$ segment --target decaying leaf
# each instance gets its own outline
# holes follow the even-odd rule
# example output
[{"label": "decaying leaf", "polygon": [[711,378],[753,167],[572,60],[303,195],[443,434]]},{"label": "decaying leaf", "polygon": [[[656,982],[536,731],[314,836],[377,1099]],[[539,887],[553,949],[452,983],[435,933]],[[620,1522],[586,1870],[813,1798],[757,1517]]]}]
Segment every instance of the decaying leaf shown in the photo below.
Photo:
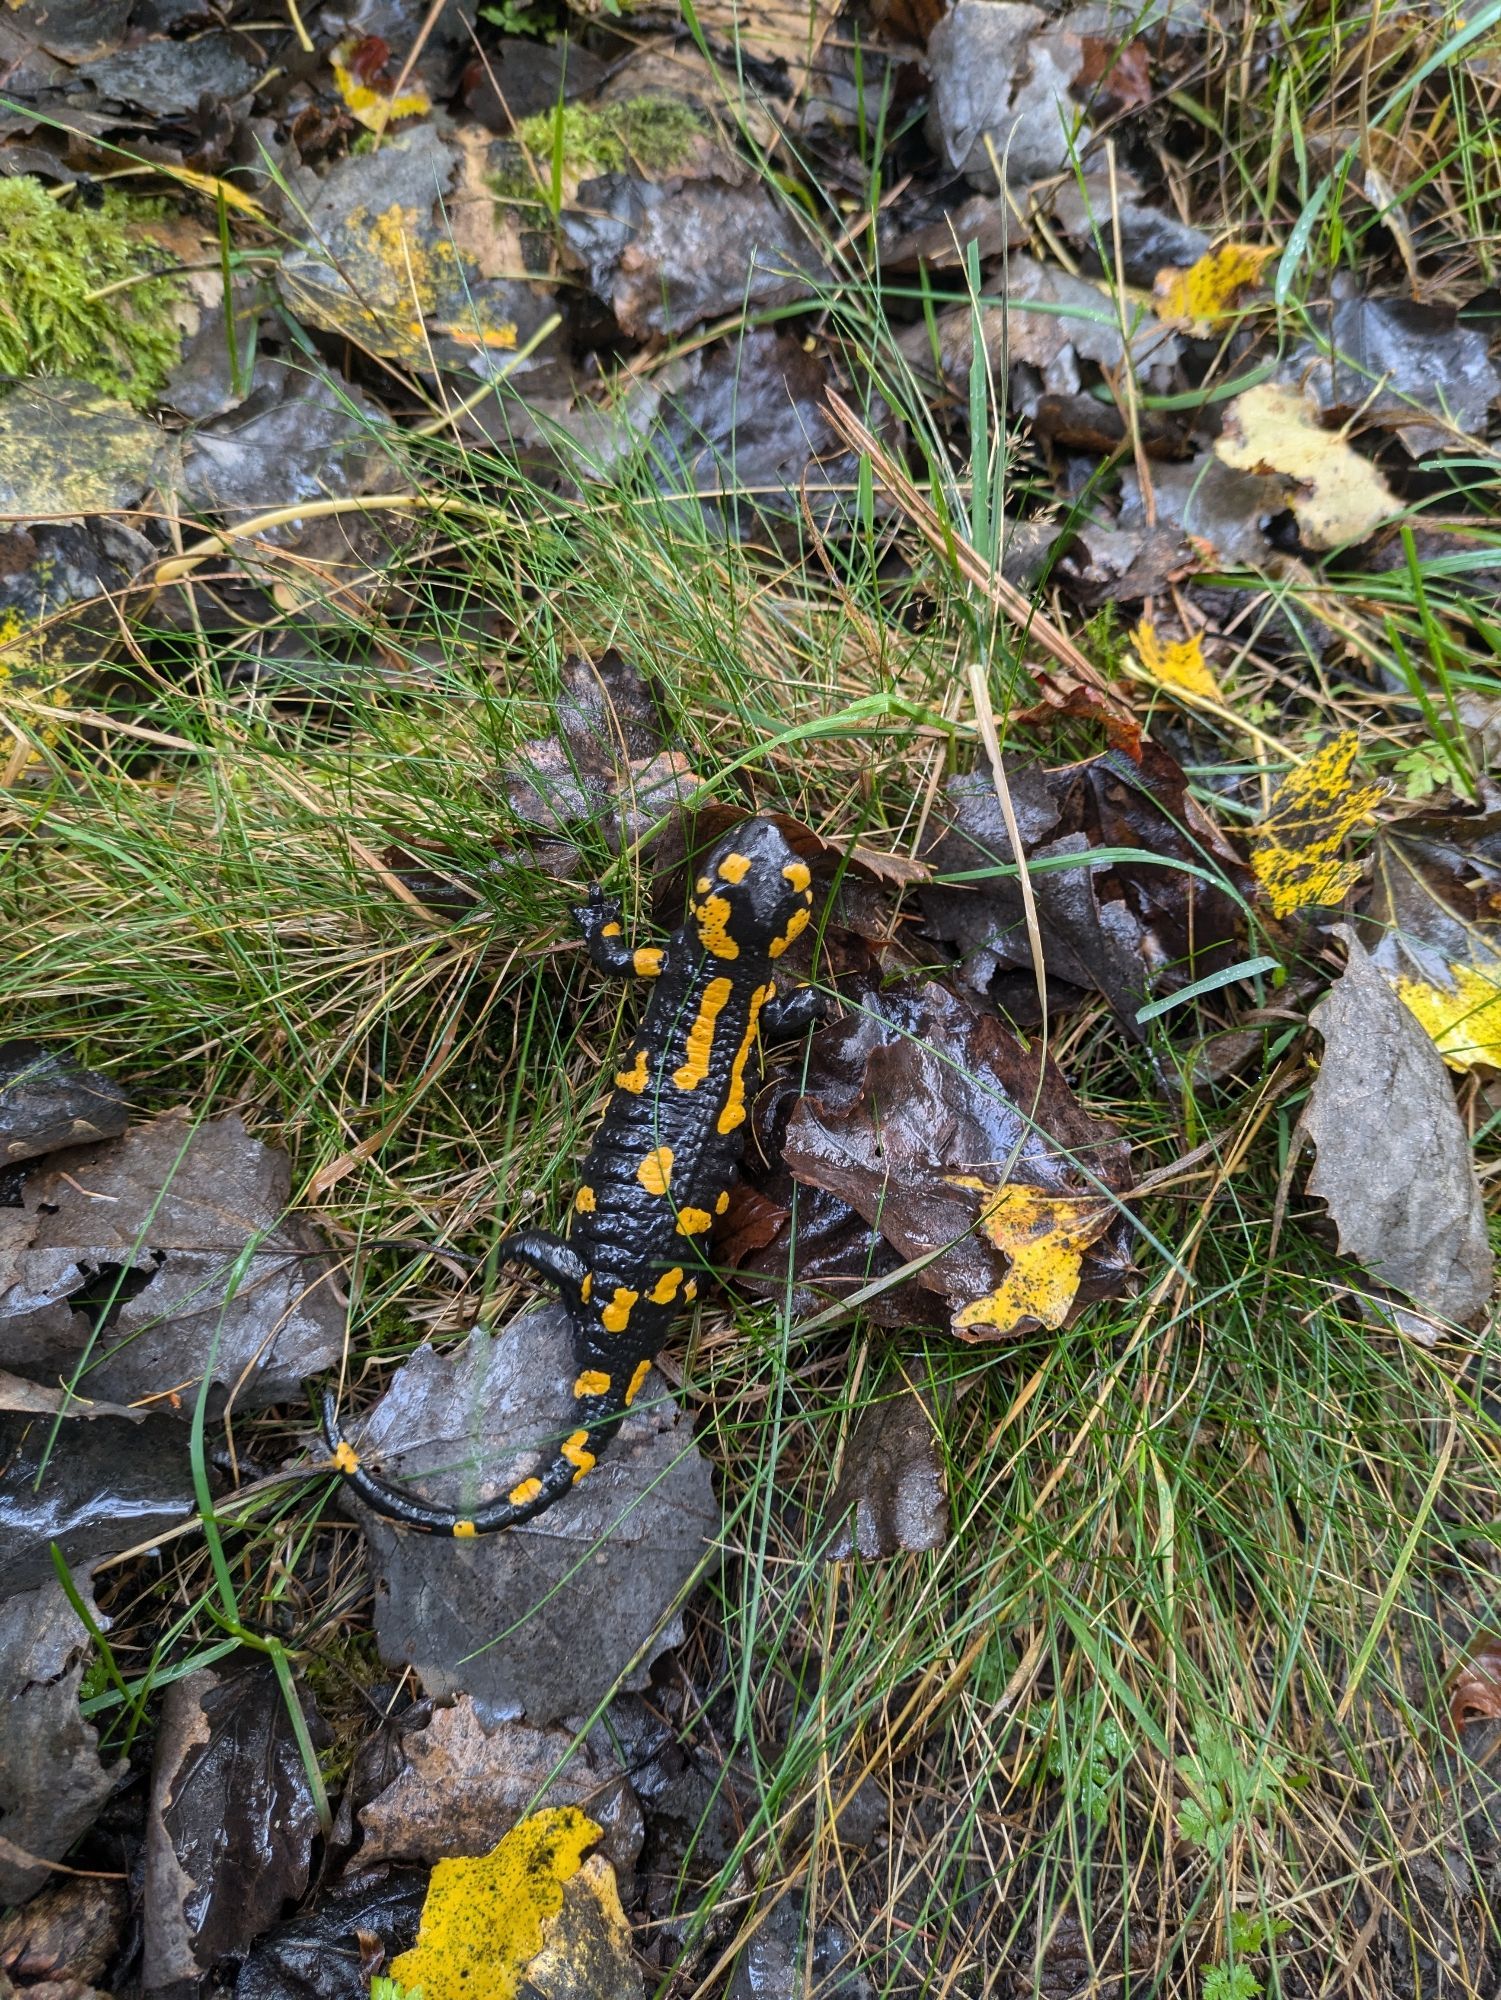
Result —
[{"label": "decaying leaf", "polygon": [[1462,1728],[1473,1722],[1501,1718],[1501,1635],[1491,1632],[1481,1634],[1467,1649],[1463,1658],[1451,1671],[1446,1681],[1447,1709],[1451,1732],[1457,1736]]},{"label": "decaying leaf", "polygon": [[976,1204],[964,1177],[1023,1182],[1041,1193],[1088,1198],[1109,1213],[1083,1253],[1080,1296],[1095,1298],[1124,1290],[1130,1271],[1126,1224],[1110,1197],[1128,1185],[1127,1147],[1112,1127],[1083,1111],[1054,1067],[1023,1047],[996,1017],[937,983],[908,982],[867,998],[863,1010],[819,1031],[813,1041],[806,1092],[788,1122],[783,1152],[794,1177],[848,1201],[904,1259],[933,1257],[916,1276],[924,1287],[948,1297],[955,1331],[977,1337],[963,1310],[998,1293],[1015,1259],[977,1229]]},{"label": "decaying leaf", "polygon": [[1252,835],[1251,865],[1276,917],[1282,918],[1307,908],[1338,905],[1360,876],[1360,864],[1343,860],[1341,851],[1348,834],[1371,817],[1387,788],[1379,782],[1351,784],[1351,770],[1359,750],[1359,736],[1350,731],[1335,737],[1287,775],[1273,796],[1269,810]]},{"label": "decaying leaf", "polygon": [[1205,660],[1202,633],[1197,631],[1180,640],[1162,639],[1151,622],[1144,619],[1132,633],[1132,640],[1139,662],[1153,680],[1169,690],[1177,690],[1222,704],[1224,696],[1212,671]]},{"label": "decaying leaf", "polygon": [[[171,1990],[174,1981],[196,1983],[221,1957],[241,1955],[307,1888],[318,1821],[314,1796],[277,1676],[268,1662],[223,1674],[203,1668],[168,1686],[157,1740],[146,1841],[144,1982],[148,1991]],[[325,1733],[309,1696],[299,1696],[314,1742]]]},{"label": "decaying leaf", "polygon": [[354,117],[368,129],[382,134],[388,126],[408,117],[425,116],[432,108],[430,96],[420,80],[404,89],[399,96],[393,94],[394,79],[389,75],[391,52],[389,45],[378,34],[342,40],[332,51],[329,59],[339,94]]},{"label": "decaying leaf", "polygon": [[[1049,981],[1103,993],[1129,1034],[1143,1035],[1135,1013],[1149,1000],[1234,961],[1241,918],[1230,888],[1248,889],[1252,878],[1217,827],[1190,796],[1182,769],[1161,746],[1143,741],[1135,758],[1119,748],[1075,764],[1049,768],[1009,749],[1004,763],[1031,877]],[[989,773],[951,778],[934,821],[936,837],[928,855],[940,880],[921,894],[928,929],[963,952],[965,983],[984,993],[1002,966],[1031,970],[1031,950],[1009,833]],[[1095,860],[1098,848],[1162,858]],[[1204,880],[1204,871],[1219,876],[1226,886]]]},{"label": "decaying leaf", "polygon": [[1490,837],[1466,842],[1460,824],[1450,837],[1383,836],[1377,842],[1374,893],[1367,913],[1370,924],[1382,928],[1371,949],[1372,961],[1431,1035],[1447,1065],[1462,1072],[1482,1064],[1501,1069],[1501,872]]},{"label": "decaying leaf", "polygon": [[[0,1600],[0,1683],[8,1692],[0,1714],[0,1830],[7,1845],[0,1853],[0,1903],[22,1903],[47,1884],[50,1860],[60,1859],[93,1822],[124,1769],[121,1763],[106,1767],[99,1757],[97,1732],[79,1713],[80,1683],[94,1651],[91,1637],[55,1576],[36,1589],[17,1592]],[[74,1579],[85,1603],[94,1615],[86,1577]]]},{"label": "decaying leaf", "polygon": [[59,1880],[23,1907],[0,1920],[0,1972],[27,1983],[25,1991],[42,1991],[31,1982],[55,1982],[56,2000],[86,1999],[81,1987],[101,1977],[117,1951],[128,1911],[124,1882],[80,1876]]},{"label": "decaying leaf", "polygon": [[[495,1717],[524,1715],[536,1725],[590,1711],[631,1667],[627,1685],[643,1685],[651,1660],[682,1636],[672,1608],[716,1544],[722,1522],[707,1466],[659,1375],[649,1376],[623,1427],[588,1479],[544,1515],[504,1534],[453,1542],[413,1536],[359,1509],[377,1579],[374,1622],[383,1659],[413,1667],[435,1698],[468,1691]],[[462,1351],[445,1359],[424,1346],[401,1370],[358,1437],[359,1450],[386,1475],[410,1482],[429,1498],[470,1508],[512,1485],[570,1429],[574,1361],[566,1316],[559,1306],[522,1313],[494,1342],[477,1330]]]},{"label": "decaying leaf", "polygon": [[1264,383],[1242,393],[1227,406],[1224,431],[1213,448],[1225,465],[1260,474],[1279,474],[1287,484],[1287,503],[1295,515],[1304,544],[1319,551],[1362,541],[1405,510],[1377,468],[1357,453],[1342,434],[1323,429],[1316,406],[1300,392],[1275,383]]},{"label": "decaying leaf", "polygon": [[565,1885],[578,1874],[585,1854],[598,1840],[600,1829],[576,1808],[545,1809],[523,1821],[481,1858],[440,1861],[434,1868],[416,1945],[393,1962],[390,1975],[406,1987],[421,1987],[424,2000],[515,2000],[523,1975],[545,1946],[548,1924],[563,1910]]},{"label": "decaying leaf", "polygon": [[1309,318],[1316,339],[1297,347],[1284,364],[1281,377],[1315,398],[1327,420],[1358,422],[1393,432],[1412,457],[1436,451],[1472,449],[1473,437],[1484,432],[1489,409],[1501,393],[1501,375],[1492,356],[1486,327],[1457,321],[1453,310],[1405,297],[1355,297],[1310,309]]},{"label": "decaying leaf", "polygon": [[0,1168],[67,1147],[120,1136],[129,1118],[125,1096],[114,1082],[39,1043],[15,1040],[0,1043]]},{"label": "decaying leaf", "polygon": [[164,477],[167,463],[167,441],[161,428],[123,402],[90,385],[57,376],[25,381],[0,399],[0,514],[22,518],[101,514],[132,508]]},{"label": "decaying leaf", "polygon": [[964,173],[974,186],[993,194],[997,186],[992,154],[1008,178],[1019,182],[1070,173],[1091,139],[1075,91],[1087,64],[1083,37],[1062,24],[1054,25],[1041,9],[1015,0],[959,0],[934,26],[927,49],[933,84],[928,123],[929,140],[951,169]]},{"label": "decaying leaf", "polygon": [[614,1870],[602,1854],[588,1855],[576,1874],[565,1883],[561,1910],[543,1924],[543,1946],[526,1967],[517,1989],[518,2000],[642,2000],[643,1980],[634,1958],[631,1927],[623,1909]]},{"label": "decaying leaf", "polygon": [[1254,246],[1230,242],[1205,255],[1186,269],[1168,269],[1159,273],[1154,288],[1158,318],[1195,336],[1207,337],[1240,306],[1244,294],[1260,282],[1261,274],[1268,261],[1279,254],[1277,246]]},{"label": "decaying leaf", "polygon": [[888,1557],[901,1550],[920,1552],[941,1548],[949,1538],[950,1520],[943,1465],[932,1414],[923,1397],[910,1387],[863,1406],[849,1438],[841,1473],[825,1518],[838,1525],[825,1553],[830,1561],[846,1560],[856,1553],[869,1561]]},{"label": "decaying leaf", "polygon": [[192,1397],[206,1367],[212,1373],[215,1406],[256,1409],[277,1401],[335,1360],[342,1348],[345,1313],[328,1258],[309,1227],[287,1214],[291,1171],[286,1155],[251,1138],[236,1115],[197,1124],[169,1113],[114,1140],[49,1156],[23,1183],[20,1208],[0,1208],[0,1364],[49,1384],[76,1376],[79,1395],[125,1402]]},{"label": "decaying leaf", "polygon": [[615,1868],[629,1873],[639,1856],[645,1833],[639,1806],[619,1763],[595,1735],[576,1746],[571,1732],[488,1720],[469,1697],[461,1696],[452,1706],[435,1708],[423,1728],[406,1731],[400,1742],[404,1766],[390,1784],[360,1811],[362,1865],[393,1859],[428,1861],[490,1853],[498,1835],[518,1823],[532,1804],[579,1806],[599,1825],[602,1851]]},{"label": "decaying leaf", "polygon": [[1419,1022],[1389,988],[1347,926],[1335,927],[1349,948],[1346,969],[1309,1017],[1325,1043],[1300,1126],[1318,1152],[1308,1191],[1326,1203],[1338,1232],[1340,1249],[1426,1313],[1462,1327],[1474,1322],[1490,1298],[1496,1272],[1468,1136],[1442,1059]]},{"label": "decaying leaf", "polygon": [[310,1907],[259,1937],[241,1967],[235,1989],[235,2000],[368,2000],[372,1990],[371,1973],[414,1941],[428,1882],[427,1868],[363,1868],[320,1891]]},{"label": "decaying leaf", "polygon": [[994,1292],[969,1304],[953,1316],[957,1332],[985,1327],[1001,1338],[1028,1324],[1054,1330],[1064,1324],[1079,1288],[1085,1251],[1105,1233],[1114,1219],[1113,1205],[1086,1197],[1049,1195],[1022,1183],[995,1187],[975,1176],[953,1176],[952,1184],[983,1196],[978,1226],[1011,1261],[1004,1280]]},{"label": "decaying leaf", "polygon": [[54,1576],[50,1545],[60,1544],[72,1567],[86,1571],[105,1557],[151,1540],[191,1515],[196,1506],[186,1423],[164,1415],[73,1415],[57,1427],[46,1417],[0,1412],[0,1592],[36,1588]]}]

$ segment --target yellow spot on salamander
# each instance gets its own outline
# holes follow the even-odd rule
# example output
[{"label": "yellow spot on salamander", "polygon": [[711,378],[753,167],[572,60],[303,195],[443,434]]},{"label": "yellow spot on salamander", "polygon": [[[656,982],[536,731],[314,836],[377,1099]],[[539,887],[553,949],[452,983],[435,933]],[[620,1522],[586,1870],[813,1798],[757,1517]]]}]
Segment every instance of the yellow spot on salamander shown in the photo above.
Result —
[{"label": "yellow spot on salamander", "polygon": [[591,1298],[593,1289],[593,1279],[591,1273],[586,1273],[580,1285],[580,1296],[586,1303]]},{"label": "yellow spot on salamander", "polygon": [[731,853],[719,864],[718,875],[733,885],[737,885],[742,881],[753,865],[750,857],[737,853]]},{"label": "yellow spot on salamander", "polygon": [[616,1333],[624,1331],[628,1323],[631,1310],[638,1301],[639,1292],[626,1287],[617,1287],[610,1303],[603,1308],[601,1322],[607,1332]]},{"label": "yellow spot on salamander", "polygon": [[800,861],[796,861],[783,868],[782,875],[797,892],[808,891],[811,881],[811,875],[808,866]]},{"label": "yellow spot on salamander", "polygon": [[660,975],[664,954],[661,947],[640,947],[633,954],[633,968],[636,975],[643,978],[655,978]]},{"label": "yellow spot on salamander", "polygon": [[569,1463],[575,1467],[574,1484],[578,1483],[595,1465],[597,1459],[588,1449],[588,1432],[581,1429],[571,1434],[561,1447],[561,1455]]},{"label": "yellow spot on salamander", "polygon": [[631,1069],[616,1073],[615,1081],[618,1086],[634,1094],[640,1094],[645,1091],[648,1080],[648,1055],[645,1049],[637,1050]]},{"label": "yellow spot on salamander", "polygon": [[543,1483],[539,1478],[530,1477],[511,1490],[508,1496],[509,1501],[516,1506],[526,1506],[543,1492]]},{"label": "yellow spot on salamander", "polygon": [[618,922],[611,922],[604,925],[601,930],[600,935],[607,938],[620,936],[622,932],[622,925]]},{"label": "yellow spot on salamander", "polygon": [[646,1155],[637,1168],[637,1179],[647,1192],[654,1195],[667,1195],[674,1156],[672,1147],[663,1146]]},{"label": "yellow spot on salamander", "polygon": [[594,1213],[596,1208],[596,1200],[595,1191],[590,1187],[586,1185],[579,1188],[575,1197],[575,1209],[581,1213]]},{"label": "yellow spot on salamander", "polygon": [[454,1522],[451,1533],[455,1539],[474,1538],[477,1533],[475,1523],[468,1519],[461,1519]]},{"label": "yellow spot on salamander", "polygon": [[806,928],[811,920],[811,911],[806,908],[792,912],[782,936],[772,940],[767,948],[769,957],[778,958]]},{"label": "yellow spot on salamander", "polygon": [[723,1215],[728,1209],[730,1198],[728,1191],[723,1191],[715,1198],[714,1211],[716,1215]]},{"label": "yellow spot on salamander", "polygon": [[684,1270],[680,1267],[674,1267],[660,1277],[649,1295],[652,1302],[661,1305],[669,1304],[673,1301],[684,1279]]},{"label": "yellow spot on salamander", "polygon": [[685,1207],[679,1211],[676,1226],[676,1232],[688,1236],[703,1233],[711,1227],[713,1219],[708,1211],[694,1207]]},{"label": "yellow spot on salamander", "polygon": [[637,1364],[624,1398],[627,1407],[632,1404],[650,1371],[652,1363],[649,1357]]},{"label": "yellow spot on salamander", "polygon": [[708,1074],[717,1018],[733,992],[733,983],[727,976],[709,980],[704,990],[697,1015],[687,1033],[685,1044],[685,1061],[674,1073],[673,1080],[678,1089],[692,1092]]},{"label": "yellow spot on salamander", "polygon": [[611,1384],[611,1378],[608,1374],[598,1370],[585,1370],[574,1380],[573,1393],[576,1398],[602,1396],[608,1394]]},{"label": "yellow spot on salamander", "polygon": [[335,1450],[333,1457],[335,1465],[340,1472],[346,1475],[352,1475],[358,1471],[360,1462],[357,1454],[347,1441],[341,1440]]},{"label": "yellow spot on salamander", "polygon": [[748,1062],[756,1043],[761,1010],[774,989],[769,985],[755,989],[751,999],[745,1032],[732,1064],[726,1099],[717,1121],[717,1131],[724,1136],[736,1130],[747,1118],[745,1099],[745,1075]]},{"label": "yellow spot on salamander", "polygon": [[698,878],[695,884],[695,893],[701,896],[709,894],[713,886],[710,878],[706,875]]},{"label": "yellow spot on salamander", "polygon": [[695,908],[694,914],[697,921],[700,941],[713,956],[732,961],[739,956],[739,945],[729,934],[727,926],[731,913],[731,905],[725,897],[708,895]]}]

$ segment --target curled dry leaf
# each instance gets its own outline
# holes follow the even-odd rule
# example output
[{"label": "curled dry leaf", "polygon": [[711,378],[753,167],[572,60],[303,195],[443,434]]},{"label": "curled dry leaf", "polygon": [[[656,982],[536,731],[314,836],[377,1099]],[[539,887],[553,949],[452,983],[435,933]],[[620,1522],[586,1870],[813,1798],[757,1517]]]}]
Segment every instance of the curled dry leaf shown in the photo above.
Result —
[{"label": "curled dry leaf", "polygon": [[1227,406],[1224,432],[1214,445],[1215,453],[1228,466],[1255,473],[1280,475],[1305,546],[1319,551],[1362,541],[1405,510],[1376,467],[1357,453],[1343,435],[1323,429],[1316,406],[1300,392],[1275,383],[1264,383],[1242,393]]},{"label": "curled dry leaf", "polygon": [[1337,906],[1360,876],[1359,864],[1342,859],[1343,842],[1356,827],[1368,821],[1387,788],[1379,782],[1351,784],[1351,771],[1359,749],[1359,736],[1352,731],[1333,738],[1305,762],[1291,770],[1273,796],[1269,809],[1252,834],[1251,865],[1276,917],[1285,918],[1304,908]]},{"label": "curled dry leaf", "polygon": [[837,1526],[825,1553],[829,1561],[845,1560],[857,1553],[868,1561],[888,1557],[902,1550],[918,1552],[941,1548],[949,1538],[950,1520],[942,1458],[929,1405],[917,1391],[905,1386],[895,1394],[864,1405],[849,1437],[841,1474],[825,1518]]},{"label": "curled dry leaf", "polygon": [[1446,1682],[1447,1709],[1451,1732],[1457,1736],[1461,1729],[1473,1722],[1501,1718],[1501,1634],[1491,1632],[1480,1635],[1468,1648],[1463,1658],[1451,1671]]},{"label": "curled dry leaf", "polygon": [[1113,1196],[1129,1185],[1128,1147],[1112,1127],[1080,1108],[1055,1067],[1021,1045],[996,1017],[937,983],[907,982],[868,998],[862,1010],[817,1033],[811,1050],[807,1090],[788,1122],[784,1146],[785,1165],[797,1179],[847,1201],[905,1259],[933,1258],[915,1275],[921,1285],[948,1298],[955,1330],[971,1338],[983,1323],[999,1338],[1037,1321],[1031,1307],[1043,1299],[1017,1295],[1018,1311],[1006,1325],[965,1317],[965,1309],[999,1295],[1017,1258],[976,1228],[977,1204],[970,1182],[1027,1186],[1034,1194],[1084,1198],[1107,1209],[1106,1220],[1081,1250],[1078,1278],[1082,1297],[1118,1294],[1129,1282],[1128,1229]]},{"label": "curled dry leaf", "polygon": [[[365,1528],[376,1580],[375,1623],[382,1659],[414,1668],[435,1698],[467,1691],[495,1718],[523,1715],[537,1725],[589,1711],[630,1667],[629,1685],[642,1685],[651,1662],[681,1636],[672,1608],[713,1549],[723,1523],[707,1466],[659,1375],[649,1375],[621,1431],[586,1481],[547,1513],[504,1534],[453,1541],[414,1536],[348,1502]],[[511,1488],[541,1453],[551,1455],[570,1427],[574,1365],[568,1319],[560,1305],[522,1313],[494,1342],[478,1330],[452,1358],[422,1347],[401,1369],[357,1438],[361,1456],[433,1500],[470,1507]]]},{"label": "curled dry leaf", "polygon": [[1308,1191],[1326,1203],[1338,1231],[1340,1249],[1431,1316],[1463,1327],[1475,1323],[1490,1299],[1496,1272],[1468,1136],[1445,1066],[1424,1029],[1383,980],[1348,926],[1335,926],[1349,949],[1345,970],[1309,1018],[1325,1043],[1300,1126],[1318,1152]]}]

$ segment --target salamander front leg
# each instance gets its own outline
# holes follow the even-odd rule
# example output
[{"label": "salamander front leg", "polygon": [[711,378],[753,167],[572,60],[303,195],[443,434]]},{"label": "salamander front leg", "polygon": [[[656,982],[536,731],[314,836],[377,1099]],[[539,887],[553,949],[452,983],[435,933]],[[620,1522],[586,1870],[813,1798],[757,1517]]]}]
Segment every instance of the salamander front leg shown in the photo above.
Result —
[{"label": "salamander front leg", "polygon": [[613,976],[655,978],[661,971],[664,954],[660,947],[642,947],[633,950],[626,942],[619,899],[609,897],[596,885],[590,892],[588,903],[574,907],[573,914],[583,937],[592,963],[600,970]]},{"label": "salamander front leg", "polygon": [[782,996],[775,997],[763,1008],[762,1023],[765,1039],[769,1042],[797,1039],[812,1027],[828,1019],[833,1009],[833,997],[805,984]]}]

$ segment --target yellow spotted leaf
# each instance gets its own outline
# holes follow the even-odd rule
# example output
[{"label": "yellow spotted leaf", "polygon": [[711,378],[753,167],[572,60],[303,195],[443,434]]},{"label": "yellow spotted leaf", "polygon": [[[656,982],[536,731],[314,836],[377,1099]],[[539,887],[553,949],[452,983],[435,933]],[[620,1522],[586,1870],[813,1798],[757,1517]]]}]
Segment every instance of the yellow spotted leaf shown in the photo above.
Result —
[{"label": "yellow spotted leaf", "polygon": [[1462,1072],[1481,1064],[1501,1069],[1501,963],[1488,975],[1469,966],[1451,965],[1449,970],[1453,983],[1450,988],[1412,977],[1399,977],[1393,982],[1398,996],[1423,1025],[1448,1065]]},{"label": "yellow spotted leaf", "polygon": [[1154,681],[1165,688],[1223,704],[1223,693],[1204,657],[1202,634],[1194,633],[1182,640],[1162,640],[1152,623],[1144,618],[1131,635],[1136,654],[1143,668]]},{"label": "yellow spotted leaf", "polygon": [[339,93],[353,116],[370,130],[383,133],[387,126],[403,118],[426,115],[431,109],[431,100],[420,82],[412,84],[397,97],[388,88],[382,89],[380,80],[365,81],[352,65],[362,45],[359,40],[345,40],[331,52],[330,60]]},{"label": "yellow spotted leaf", "polygon": [[1360,542],[1405,510],[1376,467],[1356,452],[1344,435],[1323,429],[1316,407],[1299,390],[1268,381],[1244,392],[1228,405],[1223,433],[1214,445],[1215,454],[1230,467],[1262,475],[1278,475],[1286,482],[1287,502],[1295,516],[1303,542],[1313,550]]},{"label": "yellow spotted leaf", "polygon": [[1359,876],[1359,865],[1342,859],[1343,842],[1355,827],[1369,820],[1386,789],[1381,783],[1351,783],[1351,769],[1359,747],[1357,734],[1349,731],[1331,740],[1304,764],[1291,771],[1274,794],[1268,813],[1253,832],[1251,865],[1276,917],[1283,918],[1305,907],[1338,905]]},{"label": "yellow spotted leaf", "polygon": [[515,2000],[522,1974],[544,1948],[546,1924],[563,1909],[565,1884],[578,1872],[586,1851],[600,1839],[601,1828],[574,1807],[543,1810],[519,1822],[486,1856],[470,1859],[443,1859],[434,1865],[415,1946],[395,1959],[389,1973],[404,1988],[420,1987],[425,2000]]},{"label": "yellow spotted leaf", "polygon": [[1228,243],[1205,255],[1187,269],[1167,269],[1158,274],[1154,288],[1157,316],[1167,324],[1202,338],[1213,333],[1216,325],[1237,307],[1245,291],[1259,282],[1264,266],[1279,253],[1276,247]]},{"label": "yellow spotted leaf", "polygon": [[973,1177],[954,1176],[949,1184],[979,1192],[985,1197],[978,1225],[1012,1263],[998,1289],[956,1311],[951,1322],[956,1331],[985,1326],[1005,1335],[1029,1320],[1051,1330],[1062,1325],[1078,1291],[1084,1251],[1103,1234],[1111,1219],[1111,1208],[1094,1197],[1054,1196],[1024,1184],[1007,1184],[997,1189]]}]

